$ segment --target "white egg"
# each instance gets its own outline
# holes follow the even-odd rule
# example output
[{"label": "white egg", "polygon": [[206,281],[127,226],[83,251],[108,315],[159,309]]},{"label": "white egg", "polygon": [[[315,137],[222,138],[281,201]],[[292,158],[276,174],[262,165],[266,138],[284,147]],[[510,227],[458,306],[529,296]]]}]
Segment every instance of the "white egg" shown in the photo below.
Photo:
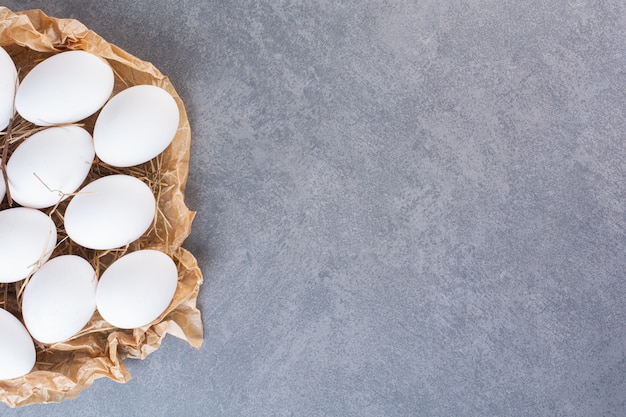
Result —
[{"label": "white egg", "polygon": [[40,211],[32,208],[16,207],[0,211],[0,283],[10,283],[24,279],[33,272],[49,258],[56,244],[57,236],[57,229],[55,224],[47,215]]},{"label": "white egg", "polygon": [[91,135],[83,128],[77,126],[50,127],[32,135],[19,145],[12,154],[7,164],[7,172],[12,199],[23,206],[37,208],[51,207],[78,189],[88,175],[95,155]]},{"label": "white egg", "polygon": [[67,207],[64,218],[65,228],[70,238],[76,243],[90,249],[106,250],[121,247],[137,239],[146,232],[152,223],[156,209],[155,197],[149,187],[143,181],[128,175],[119,174],[106,176],[98,179],[85,186],[72,198]]},{"label": "white egg", "polygon": [[114,262],[102,275],[98,284],[96,297],[97,309],[106,321],[119,328],[130,329],[144,326],[149,324],[160,316],[170,304],[176,291],[178,276],[176,265],[170,257],[164,253],[154,250],[141,250],[126,255]]},{"label": "white egg", "polygon": [[[2,202],[5,196],[6,192],[6,184],[3,176],[0,170],[0,203]],[[0,162],[1,164],[1,160],[0,158]]]},{"label": "white egg", "polygon": [[23,118],[37,125],[44,126],[56,124],[73,123],[84,119],[99,110],[111,95],[114,84],[114,76],[110,65],[104,60],[93,54],[83,51],[68,51],[51,56],[34,67],[25,77],[18,88],[15,100],[16,109]]},{"label": "white egg", "polygon": [[0,130],[5,129],[8,125],[10,120],[14,114],[14,102],[17,79],[17,71],[14,62],[6,51],[0,47]]},{"label": "white egg", "polygon": [[31,371],[36,361],[36,352],[34,344],[28,332],[24,326],[17,318],[7,311],[0,308],[0,349],[0,380],[12,379],[26,375]]},{"label": "white egg", "polygon": [[124,90],[115,96],[104,106],[97,119],[93,131],[95,151],[99,158],[106,163],[118,167],[124,167],[133,166],[147,161],[155,157],[166,149],[173,139],[177,131],[179,122],[179,111],[176,102],[168,92],[158,87],[150,85],[138,85]]},{"label": "white egg", "polygon": [[95,300],[97,281],[94,269],[88,261],[76,255],[62,255],[54,258],[45,263],[29,280],[24,291],[22,306],[22,311],[24,322],[32,337],[43,343],[55,343],[63,341],[77,334],[91,318],[96,308]]}]

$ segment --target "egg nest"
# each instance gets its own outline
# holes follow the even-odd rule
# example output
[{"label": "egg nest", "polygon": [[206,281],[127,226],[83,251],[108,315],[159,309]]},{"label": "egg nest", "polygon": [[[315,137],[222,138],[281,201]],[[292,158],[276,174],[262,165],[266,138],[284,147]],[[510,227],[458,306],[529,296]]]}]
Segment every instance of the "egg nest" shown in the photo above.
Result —
[{"label": "egg nest", "polygon": [[[183,103],[168,79],[149,63],[141,60],[110,44],[76,20],[52,18],[37,10],[14,13],[0,6],[0,44],[9,54],[18,68],[20,81],[38,63],[54,54],[70,50],[85,50],[101,57],[111,65],[115,75],[115,84],[112,96],[129,87],[142,84],[156,85],[168,91],[176,101],[180,112],[180,122],[176,135],[168,148],[158,156],[143,164],[127,168],[114,167],[95,159],[84,185],[98,178],[114,174],[125,174],[138,178],[150,187],[157,201],[157,210],[150,229],[139,239],[122,248],[104,251],[84,248],[69,239],[63,225],[63,216],[70,197],[51,208],[41,210],[53,220],[57,227],[58,239],[52,257],[71,254],[78,255],[90,262],[99,277],[110,265],[125,254],[142,249],[154,249],[166,253],[175,261],[178,271],[178,285],[171,304],[156,321],[144,327],[130,330],[117,329],[104,321],[97,311],[83,330],[69,340],[54,344],[43,344],[36,341],[37,361],[32,371],[25,376],[0,382],[0,400],[13,407],[36,403],[57,402],[74,397],[100,377],[107,377],[119,382],[126,382],[131,378],[123,362],[126,358],[142,359],[159,348],[162,339],[168,333],[185,340],[198,349],[202,342],[202,324],[196,301],[202,277],[194,255],[180,246],[190,232],[194,214],[184,204],[184,193],[188,170],[191,133]],[[0,137],[0,153],[8,158],[25,138],[43,129],[15,115],[10,134],[4,131]],[[29,278],[15,283],[0,284],[0,306],[21,319],[21,298]],[[99,112],[76,124],[92,133]],[[0,206],[0,210],[19,206],[5,198]]]}]

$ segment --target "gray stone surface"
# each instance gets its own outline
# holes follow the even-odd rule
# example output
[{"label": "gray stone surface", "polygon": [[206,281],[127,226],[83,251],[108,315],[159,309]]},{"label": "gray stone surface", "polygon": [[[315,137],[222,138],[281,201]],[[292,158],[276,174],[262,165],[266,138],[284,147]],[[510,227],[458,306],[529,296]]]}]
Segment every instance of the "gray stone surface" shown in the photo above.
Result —
[{"label": "gray stone surface", "polygon": [[194,136],[187,202],[198,214],[192,235],[185,244],[198,258],[206,278],[199,298],[207,336],[199,352],[172,336],[147,360],[127,362],[134,379],[125,386],[101,379],[76,399],[64,403],[2,410],[2,416],[556,416],[626,416],[626,184],[626,4],[621,0],[516,1],[512,0],[312,1],[51,1],[4,1],[11,9],[41,8],[52,16],[76,18],[111,42],[152,63],[169,76],[187,105]]}]

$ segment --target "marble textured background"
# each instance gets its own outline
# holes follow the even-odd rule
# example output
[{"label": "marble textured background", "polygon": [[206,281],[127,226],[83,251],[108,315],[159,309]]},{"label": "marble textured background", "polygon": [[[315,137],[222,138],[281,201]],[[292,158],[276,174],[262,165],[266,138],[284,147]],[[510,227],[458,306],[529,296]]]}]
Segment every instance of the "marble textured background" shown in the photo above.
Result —
[{"label": "marble textured background", "polygon": [[200,296],[206,331],[205,344],[199,352],[171,336],[148,360],[127,362],[134,379],[125,386],[101,379],[74,401],[12,410],[2,406],[2,416],[466,416],[626,416],[626,184],[626,4],[621,0],[536,0],[286,1],[49,1],[4,1],[10,9],[41,8],[51,16],[76,18],[111,42],[153,64],[170,78],[186,103],[194,135],[187,201],[198,214],[193,233],[185,244],[198,258],[206,278]]}]

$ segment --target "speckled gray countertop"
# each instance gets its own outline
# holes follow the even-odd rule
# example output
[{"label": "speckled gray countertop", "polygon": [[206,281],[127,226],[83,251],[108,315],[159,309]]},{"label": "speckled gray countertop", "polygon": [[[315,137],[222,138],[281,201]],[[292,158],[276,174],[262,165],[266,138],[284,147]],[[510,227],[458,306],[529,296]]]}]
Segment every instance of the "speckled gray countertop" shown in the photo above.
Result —
[{"label": "speckled gray countertop", "polygon": [[10,9],[42,8],[50,16],[76,18],[112,43],[153,64],[169,77],[185,102],[194,134],[187,202],[198,213],[192,234],[184,245],[197,256],[206,279],[199,298],[206,335],[199,351],[171,336],[147,360],[126,362],[134,378],[124,386],[102,378],[73,401],[12,410],[0,404],[3,416],[89,417],[268,416],[626,416],[626,55],[626,4],[623,0],[589,1],[440,0],[384,1],[77,1],[4,1]]}]

